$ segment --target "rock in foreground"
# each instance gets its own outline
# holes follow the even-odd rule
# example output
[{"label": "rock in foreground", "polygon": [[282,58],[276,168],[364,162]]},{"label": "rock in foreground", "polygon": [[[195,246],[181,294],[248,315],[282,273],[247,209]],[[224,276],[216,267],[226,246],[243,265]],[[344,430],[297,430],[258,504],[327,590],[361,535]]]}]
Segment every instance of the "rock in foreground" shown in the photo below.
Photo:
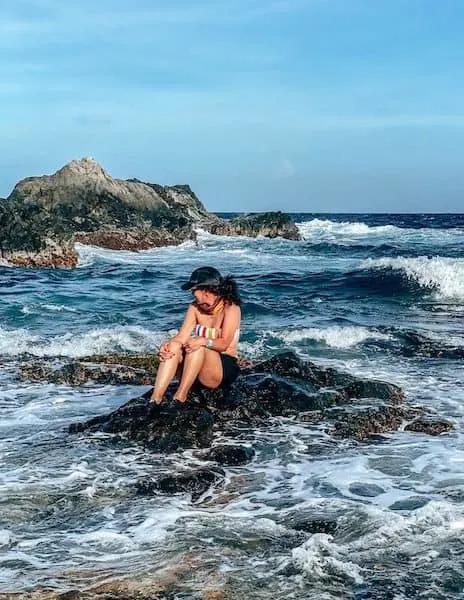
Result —
[{"label": "rock in foreground", "polygon": [[[70,432],[102,432],[114,434],[123,439],[135,441],[154,451],[169,452],[187,448],[204,448],[211,445],[215,431],[234,434],[238,428],[261,427],[268,425],[272,417],[285,416],[312,423],[324,423],[328,432],[337,437],[365,439],[372,435],[398,430],[404,421],[411,421],[424,414],[425,410],[404,405],[402,389],[390,383],[361,379],[329,369],[323,369],[311,362],[305,362],[289,352],[274,357],[244,370],[229,391],[193,389],[188,403],[180,404],[169,398],[159,407],[149,403],[151,390],[112,412],[72,426]],[[213,451],[206,459],[217,460]],[[235,464],[248,460],[240,457]],[[230,456],[239,456],[235,449]]]}]

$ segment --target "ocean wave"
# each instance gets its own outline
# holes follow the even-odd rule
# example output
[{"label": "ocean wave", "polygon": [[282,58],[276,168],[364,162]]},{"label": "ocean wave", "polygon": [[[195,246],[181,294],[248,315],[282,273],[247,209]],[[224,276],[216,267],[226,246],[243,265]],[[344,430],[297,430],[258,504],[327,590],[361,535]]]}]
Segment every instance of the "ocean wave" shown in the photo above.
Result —
[{"label": "ocean wave", "polygon": [[448,331],[438,332],[433,331],[421,332],[413,330],[392,328],[390,337],[394,349],[399,353],[405,356],[418,356],[430,358],[457,359],[464,359],[464,337],[460,337],[456,335],[450,335]]},{"label": "ocean wave", "polygon": [[303,239],[312,244],[326,243],[344,246],[350,246],[367,242],[375,246],[380,244],[407,245],[411,247],[416,246],[439,247],[460,245],[464,239],[464,230],[459,228],[451,229],[411,228],[399,227],[392,225],[369,225],[363,222],[336,221],[315,218],[309,221],[305,221],[297,224]]},{"label": "ocean wave", "polygon": [[287,330],[274,334],[271,332],[265,332],[271,335],[276,335],[286,343],[298,343],[307,340],[313,340],[324,343],[326,345],[333,348],[344,349],[356,346],[370,339],[387,340],[391,336],[382,333],[378,331],[359,326],[333,326],[326,328],[304,328],[297,330]]},{"label": "ocean wave", "polygon": [[431,290],[437,299],[447,299],[464,301],[464,260],[441,257],[428,258],[424,256],[416,258],[409,258],[401,257],[395,258],[367,259],[361,262],[361,269],[376,271],[396,271],[404,274],[410,280],[422,287]]},{"label": "ocean wave", "polygon": [[166,336],[166,332],[154,331],[135,326],[116,326],[112,328],[100,328],[81,333],[68,333],[48,339],[36,335],[26,329],[20,329],[8,330],[0,327],[0,355],[7,356],[18,356],[24,354],[29,354],[39,357],[66,357],[75,358],[83,356],[119,352],[147,352],[157,347]]},{"label": "ocean wave", "polygon": [[321,239],[332,240],[339,238],[343,238],[364,237],[368,235],[374,235],[397,234],[404,230],[392,225],[370,226],[362,222],[339,222],[326,219],[322,220],[316,218],[297,225],[303,238],[307,240],[312,240],[321,241]]},{"label": "ocean wave", "polygon": [[114,264],[135,264],[152,263],[158,260],[165,261],[168,255],[174,252],[180,252],[184,251],[189,252],[196,247],[194,241],[187,241],[177,246],[166,246],[139,251],[117,250],[112,250],[95,246],[87,245],[76,243],[75,248],[79,256],[77,268],[83,268],[93,266],[95,263],[102,262]]},{"label": "ocean wave", "polygon": [[263,359],[271,351],[275,351],[283,347],[291,347],[298,353],[301,348],[311,342],[319,343],[326,347],[341,350],[346,350],[361,345],[366,342],[376,341],[390,341],[390,333],[359,326],[332,326],[325,328],[309,328],[274,330],[264,330],[257,339],[246,340],[240,341],[240,352],[248,358],[255,360]]}]

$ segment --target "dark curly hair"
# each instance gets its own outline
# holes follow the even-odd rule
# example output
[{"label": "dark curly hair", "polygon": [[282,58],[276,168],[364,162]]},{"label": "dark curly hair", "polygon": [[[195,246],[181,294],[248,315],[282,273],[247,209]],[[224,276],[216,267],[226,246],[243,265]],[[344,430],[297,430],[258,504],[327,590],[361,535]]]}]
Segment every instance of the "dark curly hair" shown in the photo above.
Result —
[{"label": "dark curly hair", "polygon": [[221,277],[220,285],[216,286],[196,286],[196,289],[198,289],[212,292],[220,295],[222,299],[226,302],[240,306],[242,305],[237,283],[234,277],[230,275],[225,277]]}]

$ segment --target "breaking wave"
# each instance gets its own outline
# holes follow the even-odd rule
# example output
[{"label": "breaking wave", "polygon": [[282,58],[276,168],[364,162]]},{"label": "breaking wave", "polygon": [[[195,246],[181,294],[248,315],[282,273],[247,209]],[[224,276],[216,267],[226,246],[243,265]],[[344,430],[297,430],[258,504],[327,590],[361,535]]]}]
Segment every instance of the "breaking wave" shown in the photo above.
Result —
[{"label": "breaking wave", "polygon": [[157,347],[166,336],[166,332],[156,332],[134,326],[116,326],[112,328],[100,328],[82,333],[68,333],[48,339],[34,334],[26,329],[8,330],[0,327],[0,355],[7,356],[16,356],[24,354],[29,354],[39,357],[65,357],[75,358],[84,356],[117,352],[142,352],[149,351]]},{"label": "breaking wave", "polygon": [[444,257],[392,258],[385,257],[380,259],[367,259],[361,262],[361,268],[372,271],[397,272],[405,275],[407,279],[433,292],[437,299],[448,299],[460,301],[464,301],[464,259],[453,259]]}]

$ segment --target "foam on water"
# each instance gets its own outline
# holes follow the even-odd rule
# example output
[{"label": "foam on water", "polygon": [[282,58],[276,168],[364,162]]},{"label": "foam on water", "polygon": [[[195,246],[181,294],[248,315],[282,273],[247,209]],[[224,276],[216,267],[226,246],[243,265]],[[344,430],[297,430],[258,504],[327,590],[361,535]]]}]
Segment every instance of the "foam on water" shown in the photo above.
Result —
[{"label": "foam on water", "polygon": [[318,243],[322,241],[340,241],[369,236],[384,236],[388,234],[400,235],[404,230],[391,225],[379,226],[370,226],[362,222],[338,222],[325,219],[318,219],[316,218],[297,225],[303,238],[309,241],[314,241]]},{"label": "foam on water", "polygon": [[258,339],[254,341],[240,341],[240,350],[243,354],[251,359],[259,359],[264,357],[270,350],[275,349],[281,345],[293,347],[298,352],[305,342],[312,341],[320,343],[325,347],[337,349],[345,349],[354,348],[366,342],[373,340],[390,340],[392,335],[383,333],[374,328],[370,328],[359,326],[330,326],[325,328],[311,327],[303,327],[298,329],[264,330]]},{"label": "foam on water", "polygon": [[197,247],[193,241],[187,241],[177,246],[166,246],[139,251],[117,250],[112,250],[84,244],[76,243],[75,248],[79,256],[78,268],[88,267],[98,262],[106,262],[114,264],[140,264],[147,263],[151,264],[167,258],[172,252],[179,253],[190,252]]},{"label": "foam on water", "polygon": [[292,560],[294,565],[303,572],[307,578],[316,579],[323,579],[330,580],[335,575],[351,578],[357,584],[363,583],[363,578],[361,574],[361,568],[354,563],[349,561],[347,557],[348,553],[335,544],[332,537],[326,534],[314,534],[305,542],[299,547],[292,550]]},{"label": "foam on water", "polygon": [[143,266],[165,265],[174,262],[180,273],[191,270],[202,264],[213,264],[226,274],[235,270],[255,271],[258,266],[262,273],[275,271],[277,265],[283,270],[291,272],[298,272],[305,267],[320,267],[320,259],[309,255],[301,254],[295,254],[293,250],[295,242],[279,238],[271,239],[248,238],[244,236],[232,237],[202,233],[196,243],[189,241],[177,246],[168,246],[137,252],[108,250],[95,247],[76,244],[76,249],[79,255],[79,267],[84,268],[100,263]]},{"label": "foam on water", "polygon": [[277,333],[271,332],[263,332],[269,335],[276,335],[285,343],[296,343],[310,339],[324,343],[329,347],[342,349],[352,347],[362,343],[369,339],[386,340],[390,338],[390,335],[382,333],[373,329],[369,329],[365,327],[349,326],[344,327],[340,326],[333,326],[326,328],[303,328],[299,330],[285,330]]},{"label": "foam on water", "polygon": [[63,356],[75,358],[83,356],[127,351],[132,352],[143,352],[153,350],[166,338],[166,332],[156,331],[151,331],[142,327],[132,326],[116,326],[112,328],[100,328],[82,333],[68,333],[48,339],[36,335],[25,329],[8,330],[0,327],[0,355],[7,356],[16,356],[27,353],[39,357],[56,357]]},{"label": "foam on water", "polygon": [[460,302],[464,301],[464,259],[455,259],[444,257],[437,257],[431,258],[425,257],[409,258],[403,257],[393,258],[387,257],[379,259],[367,259],[361,262],[361,269],[392,270],[397,270],[405,273],[407,277],[413,280],[423,287],[434,291],[437,299],[447,299],[456,300]]},{"label": "foam on water", "polygon": [[323,242],[344,245],[358,244],[365,241],[371,244],[396,243],[394,244],[422,245],[443,247],[449,244],[460,244],[464,239],[464,230],[456,228],[451,229],[409,228],[397,227],[393,225],[385,225],[371,226],[365,223],[348,221],[344,222],[333,221],[329,219],[320,219],[316,218],[297,224],[303,239],[313,243],[319,243]]},{"label": "foam on water", "polygon": [[34,303],[32,304],[27,304],[22,307],[21,310],[22,313],[27,315],[34,314],[43,314],[44,311],[55,312],[66,312],[77,313],[77,310],[69,306],[64,305],[50,304],[46,304]]}]

